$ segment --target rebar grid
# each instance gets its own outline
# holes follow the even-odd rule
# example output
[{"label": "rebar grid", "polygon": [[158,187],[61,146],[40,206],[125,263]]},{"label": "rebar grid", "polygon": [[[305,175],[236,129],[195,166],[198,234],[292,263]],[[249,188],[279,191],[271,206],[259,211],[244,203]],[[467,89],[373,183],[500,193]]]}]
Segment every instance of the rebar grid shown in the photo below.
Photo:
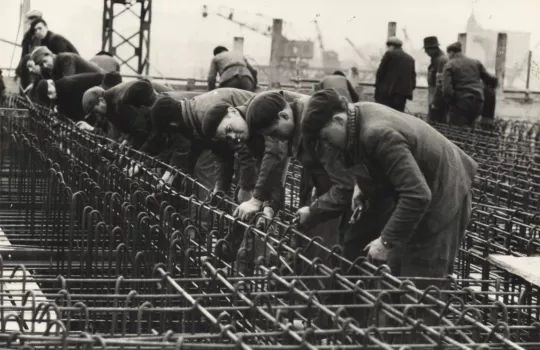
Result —
[{"label": "rebar grid", "polygon": [[[191,195],[200,184],[184,175],[180,186],[156,191],[159,177],[153,168],[166,166],[153,159],[129,149],[121,149],[108,140],[83,133],[61,120],[49,120],[41,113],[30,117],[2,117],[2,188],[8,200],[0,203],[3,221],[2,228],[14,247],[7,253],[2,251],[1,285],[10,286],[9,291],[0,290],[2,325],[0,339],[5,339],[7,348],[56,346],[73,347],[89,344],[105,347],[167,348],[171,347],[314,348],[459,349],[539,348],[538,289],[522,281],[505,280],[505,273],[491,269],[485,258],[492,252],[507,254],[526,254],[538,244],[531,223],[536,217],[494,201],[501,196],[494,188],[476,188],[475,201],[479,203],[458,263],[458,276],[431,281],[438,286],[422,292],[413,286],[414,278],[399,279],[391,275],[386,267],[375,267],[363,259],[351,263],[340,256],[340,246],[329,249],[317,238],[307,237],[288,225],[298,179],[298,168],[291,168],[289,179],[289,209],[263,231],[228,215],[234,204],[225,194],[215,194],[201,200]],[[254,235],[264,242],[264,251],[252,258],[255,267],[251,276],[239,276],[234,257],[242,235]],[[465,133],[441,126],[441,131],[451,138],[485,137],[484,132]],[[128,178],[125,171],[135,161],[144,168],[136,177]],[[504,139],[516,138],[517,131],[512,130]],[[503,150],[500,154],[505,160],[509,153]],[[14,300],[9,306],[3,298]],[[486,134],[496,139],[495,132]]]}]

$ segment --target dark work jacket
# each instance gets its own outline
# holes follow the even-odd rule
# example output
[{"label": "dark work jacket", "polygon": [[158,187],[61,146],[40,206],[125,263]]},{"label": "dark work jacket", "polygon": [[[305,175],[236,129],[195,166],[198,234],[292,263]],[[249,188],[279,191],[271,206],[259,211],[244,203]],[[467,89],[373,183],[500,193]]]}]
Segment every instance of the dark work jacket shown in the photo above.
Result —
[{"label": "dark work jacket", "polygon": [[21,59],[25,56],[31,54],[31,53],[36,47],[41,46],[41,40],[37,38],[34,34],[34,32],[32,29],[28,29],[25,33],[23,37],[22,44],[21,43],[22,50],[21,55]]},{"label": "dark work jacket", "polygon": [[355,104],[355,112],[349,115],[348,128],[348,137],[345,158],[347,170],[355,176],[357,184],[368,200],[379,200],[386,197],[395,200],[395,208],[381,233],[382,239],[397,245],[414,244],[432,239],[443,230],[461,209],[462,203],[471,190],[478,166],[476,162],[458,147],[429,125],[420,119],[378,104],[367,102]]},{"label": "dark work jacket", "polygon": [[73,53],[78,55],[78,51],[71,42],[61,35],[48,31],[48,32],[44,39],[41,40],[41,45],[46,47],[54,54],[65,53],[63,52]]},{"label": "dark work jacket", "polygon": [[383,100],[387,97],[397,95],[401,95],[412,101],[413,91],[416,87],[416,81],[415,62],[412,57],[401,49],[395,49],[386,52],[383,57],[376,73],[375,94],[376,101]]},{"label": "dark work jacket", "polygon": [[457,53],[445,66],[443,76],[443,93],[445,100],[449,103],[453,103],[457,100],[468,97],[473,97],[482,101],[484,100],[484,84],[495,88],[497,84],[497,78],[488,73],[482,63],[478,60],[467,57],[461,53]]},{"label": "dark work jacket", "polygon": [[439,51],[435,57],[431,57],[430,65],[428,67],[428,75],[427,79],[428,85],[428,100],[430,104],[435,104],[436,106],[440,106],[442,102],[442,76],[444,69],[445,64],[448,62],[448,58],[440,48]]},{"label": "dark work jacket", "polygon": [[53,67],[51,74],[51,79],[55,81],[68,76],[84,73],[103,73],[103,70],[98,67],[94,64],[84,59],[77,54],[73,53],[64,53],[56,54]]},{"label": "dark work jacket", "polygon": [[[202,129],[203,119],[207,110],[211,107],[218,103],[227,103],[235,107],[243,105],[256,94],[243,90],[231,88],[221,88],[213,91],[202,94],[190,99],[179,99],[182,106],[181,118],[178,122],[179,128],[186,138],[190,139],[203,147],[212,151],[218,159],[219,173],[217,187],[223,190],[227,190],[226,185],[230,181],[229,176],[233,174],[234,164],[234,154],[237,153],[240,166],[240,173],[238,185],[243,189],[248,190],[253,190],[255,183],[255,162],[251,153],[246,145],[235,145],[224,142],[219,142],[207,139],[203,134]],[[167,94],[175,99],[174,93]]]},{"label": "dark work jacket", "polygon": [[115,58],[108,55],[97,55],[90,59],[89,61],[95,64],[106,72],[119,72],[120,70],[120,64]]},{"label": "dark work jacket", "polygon": [[83,73],[62,78],[54,82],[56,88],[57,96],[56,103],[58,111],[62,114],[73,120],[78,121],[83,119],[85,114],[84,113],[82,105],[82,98],[84,94],[89,88],[100,85],[103,80],[104,74],[100,73]]},{"label": "dark work jacket", "polygon": [[342,76],[338,75],[328,75],[323,78],[320,82],[321,89],[335,89],[339,94],[347,99],[351,103],[359,102],[359,96],[357,92],[352,85],[348,79]]}]

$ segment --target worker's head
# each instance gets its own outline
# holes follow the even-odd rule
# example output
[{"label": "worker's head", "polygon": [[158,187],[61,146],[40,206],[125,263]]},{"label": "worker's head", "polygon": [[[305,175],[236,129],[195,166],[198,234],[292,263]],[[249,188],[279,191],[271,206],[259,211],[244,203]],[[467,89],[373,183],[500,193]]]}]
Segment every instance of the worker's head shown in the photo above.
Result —
[{"label": "worker's head", "polygon": [[41,18],[39,18],[32,22],[31,27],[33,30],[36,37],[41,40],[45,38],[48,32],[48,28],[47,24],[45,20]]},{"label": "worker's head", "polygon": [[456,42],[452,44],[450,44],[447,48],[447,53],[449,57],[449,58],[453,58],[456,54],[458,54],[462,52],[462,48],[461,43],[457,42]]},{"label": "worker's head", "polygon": [[103,80],[101,86],[103,89],[107,90],[121,83],[122,83],[122,78],[119,72],[113,71],[115,72],[109,72],[104,75]]},{"label": "worker's head", "polygon": [[87,119],[92,116],[97,117],[105,117],[107,110],[107,103],[105,99],[105,90],[98,86],[96,86],[89,89],[84,93],[82,101],[83,109],[86,116],[85,119]]},{"label": "worker's head", "polygon": [[424,50],[428,56],[433,57],[437,54],[439,53],[439,45],[438,38],[435,36],[432,36],[424,38]]},{"label": "worker's head", "polygon": [[182,106],[181,102],[169,96],[164,96],[157,99],[150,109],[150,116],[153,132],[157,134],[163,134],[175,131],[181,132],[179,122],[182,118]]},{"label": "worker's head", "polygon": [[387,49],[387,51],[389,51],[401,48],[403,44],[402,40],[394,36],[389,38],[388,39],[386,43]]},{"label": "worker's head", "polygon": [[302,121],[302,134],[307,144],[313,144],[318,140],[326,142],[332,146],[341,149],[346,148],[347,138],[348,110],[348,104],[347,100],[339,95],[335,89],[326,89],[317,92],[311,96],[306,105],[304,117]]},{"label": "worker's head", "polygon": [[28,23],[31,23],[38,19],[42,18],[42,11],[32,10],[25,14],[25,17]]},{"label": "worker's head", "polygon": [[102,50],[102,51],[99,52],[95,55],[98,56],[106,56],[113,57],[113,56],[110,52]]},{"label": "worker's head", "polygon": [[223,52],[227,52],[229,50],[226,47],[222,46],[218,46],[214,48],[213,52],[214,56],[215,56]]},{"label": "worker's head", "polygon": [[42,79],[37,85],[36,92],[37,98],[40,103],[47,105],[52,101],[57,100],[57,92],[55,84],[53,80],[47,79]]},{"label": "worker's head", "polygon": [[34,61],[35,65],[39,66],[43,69],[48,70],[52,70],[54,63],[54,56],[50,50],[46,47],[44,46],[40,46],[36,48],[35,48],[31,55],[31,60]]},{"label": "worker's head", "polygon": [[283,91],[266,91],[257,95],[248,103],[248,107],[246,115],[246,119],[250,131],[254,134],[259,134],[265,136],[269,136],[286,140],[292,137],[295,127],[295,123],[293,111],[291,107],[284,98]]},{"label": "worker's head", "polygon": [[241,143],[246,142],[249,137],[249,131],[247,123],[238,109],[231,105],[226,103],[219,103],[209,108],[204,114],[202,127],[205,137],[209,139],[214,139],[236,143]]},{"label": "worker's head", "polygon": [[333,72],[333,75],[337,75],[341,76],[346,77],[345,73],[339,70],[337,70]]}]

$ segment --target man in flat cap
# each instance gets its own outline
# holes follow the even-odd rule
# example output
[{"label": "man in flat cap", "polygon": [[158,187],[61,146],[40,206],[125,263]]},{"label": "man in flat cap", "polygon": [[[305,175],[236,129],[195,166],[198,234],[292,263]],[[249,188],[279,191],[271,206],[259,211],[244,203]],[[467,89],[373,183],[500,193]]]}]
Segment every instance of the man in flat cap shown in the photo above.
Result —
[{"label": "man in flat cap", "polygon": [[497,78],[487,72],[483,64],[479,61],[465,56],[462,52],[461,44],[457,42],[447,46],[447,52],[450,59],[444,68],[442,89],[444,98],[449,106],[449,120],[450,124],[460,126],[473,126],[476,120],[481,114],[483,109],[484,95],[484,84],[495,89],[497,85]]},{"label": "man in flat cap", "polygon": [[[185,98],[183,93],[173,92],[159,98],[151,108],[150,112],[153,135],[178,135],[189,141],[191,149],[187,152],[179,149],[172,151],[174,157],[176,154],[188,156],[188,160],[177,157],[170,161],[172,166],[178,166],[178,164],[188,164],[187,169],[181,169],[182,171],[195,176],[203,185],[214,191],[220,191],[229,192],[233,174],[236,154],[240,169],[238,183],[239,190],[237,198],[240,203],[249,199],[254,186],[255,174],[253,157],[241,141],[248,137],[247,132],[243,131],[232,135],[233,137],[225,141],[207,135],[214,133],[220,122],[220,106],[235,107],[243,104],[255,95],[251,92],[232,88],[221,88],[214,91],[201,94],[190,99]],[[169,173],[164,173],[163,180],[167,183],[171,184],[175,178]],[[199,171],[194,170],[197,163]]]},{"label": "man in flat cap", "polygon": [[156,84],[144,79],[139,80],[124,82],[106,90],[100,86],[92,87],[85,92],[82,98],[82,104],[84,113],[86,114],[85,121],[79,122],[78,126],[83,129],[89,130],[93,130],[92,125],[96,126],[105,125],[109,128],[113,127],[121,133],[127,134],[131,139],[132,146],[137,149],[145,142],[150,133],[150,120],[149,109],[160,96],[156,90]]},{"label": "man in flat cap", "polygon": [[405,111],[406,100],[412,100],[413,96],[413,91],[416,86],[416,82],[415,61],[411,56],[403,51],[402,46],[402,41],[396,37],[390,37],[387,41],[387,50],[383,57],[376,73],[375,92],[375,101],[395,109],[401,112]]},{"label": "man in flat cap", "polygon": [[222,46],[217,46],[213,52],[214,56],[211,63],[208,75],[208,90],[210,91],[215,89],[217,76],[219,73],[220,79],[220,87],[236,88],[249,91],[255,91],[257,84],[257,70],[253,68],[241,53],[228,51],[228,49]]},{"label": "man in flat cap", "polygon": [[446,123],[446,108],[442,94],[442,74],[448,58],[444,52],[440,49],[440,45],[437,36],[432,36],[424,38],[424,50],[431,59],[428,68],[428,75],[427,79],[428,83],[428,120],[439,123]]},{"label": "man in flat cap", "polygon": [[[305,152],[300,128],[305,105],[310,96],[288,91],[267,91],[259,94],[242,106],[231,109],[223,109],[221,113],[222,119],[215,133],[208,136],[224,139],[246,131],[249,136],[245,141],[251,152],[261,163],[252,199],[239,205],[233,214],[243,220],[248,220],[262,209],[266,217],[271,218],[284,206],[284,188],[290,157],[300,161],[303,166],[300,182],[300,206],[308,205],[311,200],[313,186],[321,208],[333,208],[339,200],[346,202],[345,211],[353,188],[353,178],[341,172],[343,159],[338,151],[323,144],[318,145],[317,150],[322,163]],[[301,221],[308,235],[322,237],[326,246],[331,247],[337,243],[339,238],[336,233],[341,227],[347,229],[347,223],[339,220],[340,213],[329,209],[334,220],[322,223],[317,220]],[[246,250],[239,252],[238,261],[241,270],[244,264],[248,265],[256,259],[261,252],[255,243],[255,252],[252,251],[251,235],[245,235],[242,246]],[[346,220],[351,217],[345,214]],[[336,186],[330,187],[333,182]],[[327,193],[331,188],[332,192]]]},{"label": "man in flat cap", "polygon": [[83,107],[83,97],[85,92],[93,87],[100,86],[105,90],[109,89],[122,82],[121,76],[117,73],[101,74],[103,73],[84,73],[66,77],[55,81],[48,79],[43,79],[37,84],[36,93],[38,102],[43,105],[50,105],[52,102],[56,107],[58,112],[77,122],[83,120],[85,115]]},{"label": "man in flat cap", "polygon": [[[309,151],[316,140],[324,141],[344,152],[346,171],[355,177],[356,183],[351,205],[356,208],[360,203],[366,204],[359,220],[366,222],[356,239],[371,231],[381,235],[367,247],[371,259],[386,262],[396,276],[441,277],[452,273],[454,261],[471,215],[472,185],[478,167],[475,161],[428,124],[420,119],[378,104],[367,102],[350,104],[333,90],[324,90],[314,94],[308,102],[302,124],[302,133]],[[357,254],[362,247],[353,240],[343,243],[352,248],[348,253]],[[316,203],[307,209],[307,215],[319,216]],[[434,281],[416,281],[418,288],[425,288]]]},{"label": "man in flat cap", "polygon": [[65,52],[57,54],[52,53],[46,46],[39,46],[31,53],[31,59],[36,65],[41,67],[42,76],[54,80],[54,81],[72,75],[84,73],[104,73],[102,69],[78,55],[74,53]]}]

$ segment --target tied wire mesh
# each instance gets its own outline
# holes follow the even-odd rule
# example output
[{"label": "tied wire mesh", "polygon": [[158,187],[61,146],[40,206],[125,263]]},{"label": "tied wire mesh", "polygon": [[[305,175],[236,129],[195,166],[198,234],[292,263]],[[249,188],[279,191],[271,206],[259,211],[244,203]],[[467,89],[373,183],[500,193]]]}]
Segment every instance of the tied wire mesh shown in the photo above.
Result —
[{"label": "tied wire mesh", "polygon": [[[419,278],[393,276],[386,266],[374,266],[363,258],[353,262],[341,257],[341,247],[326,247],[320,238],[307,236],[290,225],[298,200],[300,165],[291,163],[286,185],[287,207],[263,227],[255,226],[258,216],[250,222],[241,222],[230,215],[236,204],[224,193],[212,193],[191,177],[180,173],[155,159],[102,137],[82,132],[66,119],[16,96],[9,97],[0,113],[0,176],[2,196],[0,200],[2,239],[0,254],[0,349],[101,347],[105,349],[222,348],[265,349],[540,349],[540,333],[538,287],[493,266],[488,255],[536,256],[539,240],[536,233],[538,199],[537,124],[498,121],[490,127],[471,130],[436,124],[437,129],[475,158],[481,166],[474,187],[474,212],[452,276],[428,280],[433,286],[423,291],[413,285]],[[247,255],[252,268],[246,274],[235,258],[245,237],[260,248]],[[162,184],[159,174],[166,169],[179,174],[173,187]],[[141,169],[136,175],[127,176],[135,164]]]}]

